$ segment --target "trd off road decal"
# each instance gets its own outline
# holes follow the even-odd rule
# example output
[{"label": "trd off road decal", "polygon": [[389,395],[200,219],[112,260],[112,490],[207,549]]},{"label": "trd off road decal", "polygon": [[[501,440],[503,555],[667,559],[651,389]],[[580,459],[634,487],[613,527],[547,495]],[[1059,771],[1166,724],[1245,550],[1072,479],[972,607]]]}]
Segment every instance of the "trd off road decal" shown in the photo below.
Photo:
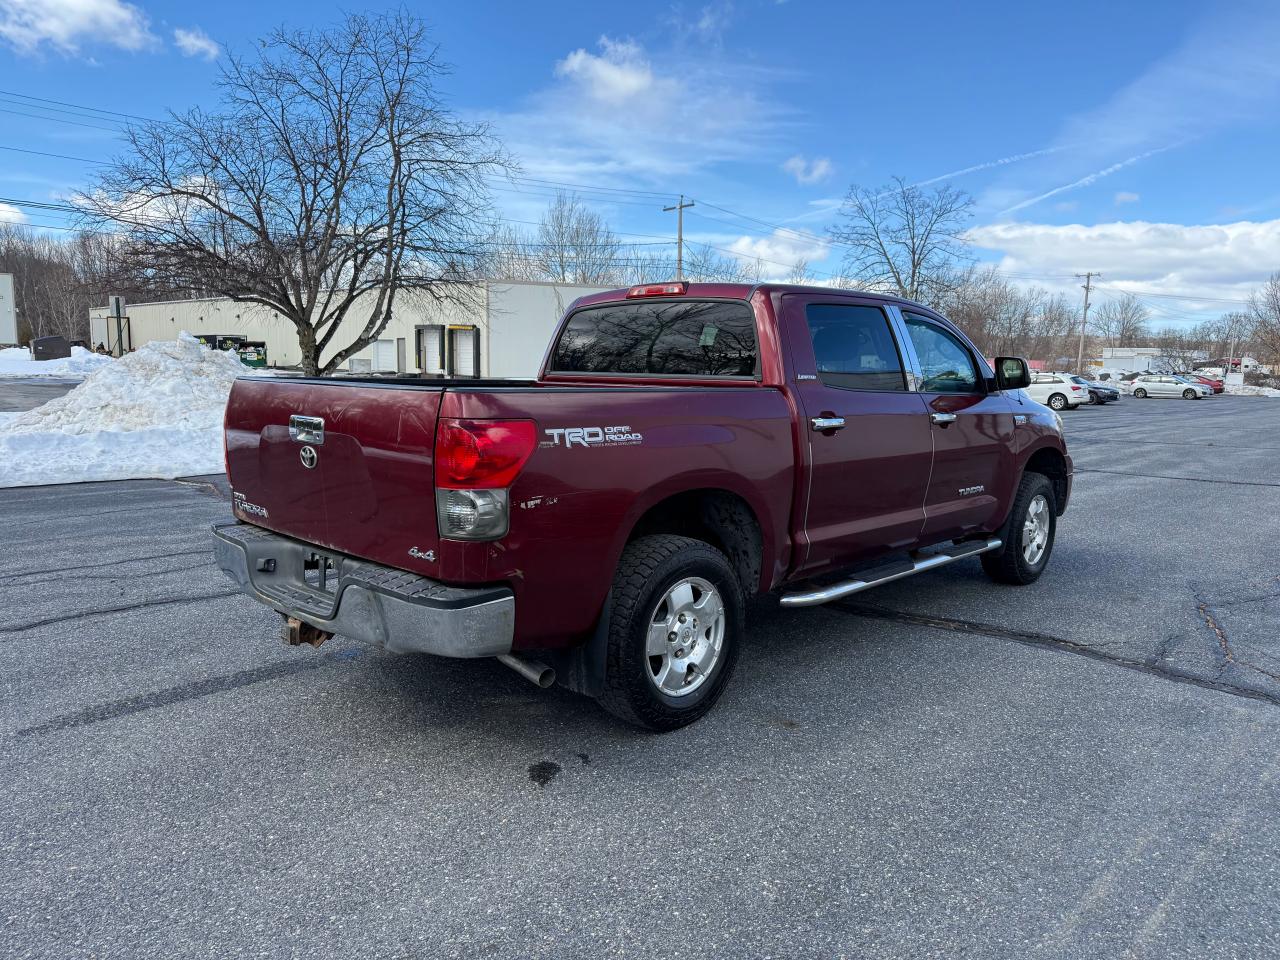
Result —
[{"label": "trd off road decal", "polygon": [[549,439],[543,441],[542,446],[562,446],[569,448],[577,445],[588,448],[592,447],[641,444],[644,440],[641,433],[632,431],[629,425],[617,425],[604,427],[573,427],[544,429],[544,433]]}]

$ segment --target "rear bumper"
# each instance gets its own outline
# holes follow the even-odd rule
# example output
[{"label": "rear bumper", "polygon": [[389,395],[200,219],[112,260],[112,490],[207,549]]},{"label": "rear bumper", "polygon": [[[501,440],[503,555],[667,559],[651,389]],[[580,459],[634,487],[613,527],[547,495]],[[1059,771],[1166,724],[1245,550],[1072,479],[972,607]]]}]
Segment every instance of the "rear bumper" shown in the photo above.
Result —
[{"label": "rear bumper", "polygon": [[[324,630],[400,652],[421,652],[461,658],[489,657],[510,653],[514,631],[515,597],[506,587],[468,588],[449,586],[420,576],[329,551],[241,522],[213,525],[215,559],[219,567],[240,589],[281,613]],[[318,552],[337,559],[334,590],[325,592],[306,580],[304,570],[307,559]]]}]

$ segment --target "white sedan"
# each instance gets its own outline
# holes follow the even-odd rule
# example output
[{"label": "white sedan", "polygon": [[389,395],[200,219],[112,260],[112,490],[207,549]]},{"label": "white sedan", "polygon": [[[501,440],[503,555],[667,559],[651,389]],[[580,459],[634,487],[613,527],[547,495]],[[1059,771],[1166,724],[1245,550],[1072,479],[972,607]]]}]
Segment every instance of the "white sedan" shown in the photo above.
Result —
[{"label": "white sedan", "polygon": [[1186,399],[1200,399],[1212,395],[1212,388],[1198,382],[1172,375],[1160,374],[1138,376],[1132,383],[1132,394],[1134,398],[1141,399],[1149,397],[1180,397]]},{"label": "white sedan", "polygon": [[1083,403],[1090,402],[1088,388],[1075,382],[1071,374],[1063,373],[1041,373],[1032,375],[1032,383],[1024,390],[1032,399],[1047,406],[1056,411],[1067,409],[1074,409]]}]

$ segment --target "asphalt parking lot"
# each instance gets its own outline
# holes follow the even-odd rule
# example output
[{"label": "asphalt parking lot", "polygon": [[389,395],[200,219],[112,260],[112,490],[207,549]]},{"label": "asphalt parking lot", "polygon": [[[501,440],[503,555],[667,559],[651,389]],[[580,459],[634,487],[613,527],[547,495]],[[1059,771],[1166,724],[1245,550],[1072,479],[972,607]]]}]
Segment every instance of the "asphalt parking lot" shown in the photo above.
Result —
[{"label": "asphalt parking lot", "polygon": [[1078,475],[1048,574],[1021,590],[989,583],[975,560],[885,587],[839,606],[785,613],[766,603],[753,612],[749,649],[725,698],[703,722],[666,737],[636,733],[567,691],[542,692],[498,664],[388,655],[336,637],[317,652],[282,648],[273,613],[236,593],[210,562],[207,525],[229,514],[222,490],[206,479],[0,490],[0,651],[0,940],[8,957],[1156,957],[1280,956],[1280,549],[1280,401],[1219,397],[1204,401],[1132,401],[1063,414]]}]

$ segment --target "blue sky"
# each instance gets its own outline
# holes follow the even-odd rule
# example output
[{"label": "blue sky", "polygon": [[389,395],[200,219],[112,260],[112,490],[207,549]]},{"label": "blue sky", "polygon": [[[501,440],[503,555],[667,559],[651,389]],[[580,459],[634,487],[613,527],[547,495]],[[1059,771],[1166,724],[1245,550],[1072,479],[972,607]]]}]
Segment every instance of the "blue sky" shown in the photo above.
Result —
[{"label": "blue sky", "polygon": [[[840,250],[820,240],[850,183],[876,186],[895,174],[917,183],[942,178],[975,197],[974,252],[1021,281],[1075,292],[1074,272],[1102,270],[1104,297],[1139,291],[1160,320],[1198,319],[1230,309],[1280,263],[1280,4],[1253,2],[1076,3],[818,3],[807,0],[688,3],[571,4],[455,2],[422,9],[454,70],[446,82],[448,100],[459,113],[490,121],[529,178],[589,185],[582,193],[621,233],[652,241],[675,230],[658,194],[686,193],[699,203],[686,215],[687,236],[773,265],[781,275],[799,257],[821,275],[839,270]],[[344,8],[317,2],[191,4],[145,0],[0,0],[0,146],[95,159],[113,153],[116,135],[91,117],[14,94],[148,117],[216,100],[213,82],[226,48],[246,48],[274,25],[328,24]],[[0,197],[55,201],[84,184],[90,165],[0,149]],[[495,194],[504,217],[536,220],[549,191],[527,184]],[[0,216],[56,225],[60,215],[6,209]]]}]

